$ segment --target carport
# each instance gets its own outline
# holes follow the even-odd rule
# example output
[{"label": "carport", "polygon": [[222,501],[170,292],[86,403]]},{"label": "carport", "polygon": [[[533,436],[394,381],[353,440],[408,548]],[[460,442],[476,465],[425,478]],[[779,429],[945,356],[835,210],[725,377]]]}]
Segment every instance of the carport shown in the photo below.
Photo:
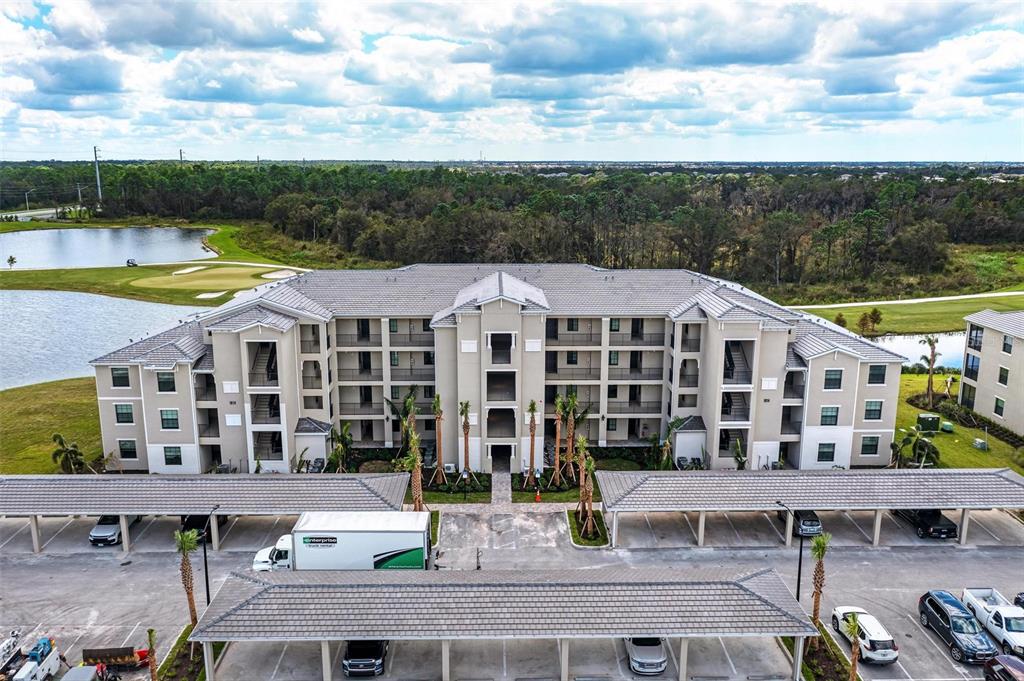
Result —
[{"label": "carport", "polygon": [[[879,546],[883,511],[903,509],[940,509],[960,512],[960,544],[966,543],[971,510],[990,509],[1024,509],[1024,477],[1009,469],[997,469],[899,469],[740,471],[643,471],[636,472],[596,471],[606,516],[611,515],[611,545],[615,547],[618,539],[618,517],[619,513],[694,512],[699,513],[696,534],[698,546],[704,546],[707,513],[719,512],[771,512],[783,509],[822,511],[874,511],[874,520],[871,544]],[[793,515],[786,513],[785,546],[792,543]]]},{"label": "carport", "polygon": [[[28,516],[34,553],[42,550],[39,519],[44,516],[120,516],[123,550],[130,551],[129,516],[162,515],[293,515],[308,511],[401,511],[409,478],[408,473],[358,474],[125,475],[19,475],[0,476],[0,516]],[[218,523],[209,523],[212,549],[218,550],[220,543]]]},{"label": "carport", "polygon": [[332,645],[355,640],[400,640],[439,641],[443,681],[451,681],[451,649],[454,642],[472,640],[556,640],[561,681],[569,680],[571,640],[650,636],[677,640],[679,678],[685,680],[689,639],[703,637],[794,637],[796,642],[792,679],[799,680],[805,638],[818,633],[773,569],[737,573],[720,570],[690,570],[643,568],[602,568],[590,570],[531,571],[392,571],[338,572],[317,571],[230,575],[200,619],[189,640],[203,643],[207,681],[215,681],[212,645],[216,642],[319,642],[324,681],[332,681]]}]

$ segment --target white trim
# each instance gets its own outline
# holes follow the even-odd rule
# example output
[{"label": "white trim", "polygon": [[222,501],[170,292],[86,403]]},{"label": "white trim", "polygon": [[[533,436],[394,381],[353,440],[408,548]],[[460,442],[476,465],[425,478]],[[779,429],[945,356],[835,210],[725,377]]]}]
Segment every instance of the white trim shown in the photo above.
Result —
[{"label": "white trim", "polygon": [[116,396],[118,397],[98,397],[97,400],[102,401],[113,401],[123,403],[128,400],[135,401],[141,401],[143,398],[140,396],[128,396],[122,397]]},{"label": "white trim", "polygon": [[999,379],[999,373],[997,370],[996,377],[996,384],[1004,387],[1008,387],[1009,376],[1010,372],[1010,368],[1002,365],[997,365],[999,370],[1005,369],[1007,373],[1007,383],[1002,383]]},{"label": "white trim", "polygon": [[[117,452],[119,460],[138,461],[139,459],[139,455],[137,443],[137,438],[116,438],[115,440],[118,445],[118,452]],[[122,442],[131,442],[135,443],[135,458],[126,458],[122,456],[120,444]]]},{"label": "white trim", "polygon": [[[121,402],[122,403],[116,403],[113,405],[115,408],[114,412],[115,420],[115,425],[120,426],[132,426],[136,425],[135,416],[135,412],[134,405]],[[120,404],[131,407],[132,411],[132,422],[126,422],[118,421],[117,416],[117,412],[116,407]]]},{"label": "white trim", "polygon": [[[823,404],[819,406],[819,420],[818,427],[823,427],[830,428],[839,426],[839,417],[842,412],[841,411],[842,405],[829,405]],[[827,409],[825,408],[834,408],[837,410],[836,415],[836,424],[825,424],[821,422],[822,418],[821,410]]]},{"label": "white trim", "polygon": [[[841,367],[824,367],[822,373],[822,385],[821,392],[842,392],[844,387],[842,387],[845,377],[845,369]],[[827,371],[838,371],[841,373],[840,380],[840,388],[825,388],[824,386],[827,379]]]},{"label": "white trim", "polygon": [[[883,415],[886,399],[866,399],[864,402],[864,411],[862,411],[862,416],[861,421],[865,423],[871,423],[882,422],[885,420]],[[869,419],[866,417],[867,405],[868,402],[877,402],[881,403],[881,407],[879,411],[879,418],[875,419]]]},{"label": "white trim", "polygon": [[[1008,401],[1004,398],[999,395],[993,394],[992,413],[995,417],[1005,420],[1005,412],[1007,407]],[[995,400],[1001,400],[1003,403],[1003,414],[998,414],[995,410]]]}]

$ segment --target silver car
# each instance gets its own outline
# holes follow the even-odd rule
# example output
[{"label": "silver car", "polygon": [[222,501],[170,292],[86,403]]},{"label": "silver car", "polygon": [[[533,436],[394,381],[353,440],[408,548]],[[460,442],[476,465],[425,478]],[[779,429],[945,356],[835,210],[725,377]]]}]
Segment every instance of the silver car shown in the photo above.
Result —
[{"label": "silver car", "polygon": [[637,674],[651,675],[660,674],[666,670],[668,662],[668,654],[662,639],[653,637],[636,637],[624,639],[631,670]]},{"label": "silver car", "polygon": [[[105,515],[100,517],[96,524],[89,534],[89,539],[91,544],[96,546],[115,545],[121,544],[122,540],[120,522],[120,517],[116,515]],[[141,516],[135,515],[127,516],[128,526],[133,525],[141,520]]]}]

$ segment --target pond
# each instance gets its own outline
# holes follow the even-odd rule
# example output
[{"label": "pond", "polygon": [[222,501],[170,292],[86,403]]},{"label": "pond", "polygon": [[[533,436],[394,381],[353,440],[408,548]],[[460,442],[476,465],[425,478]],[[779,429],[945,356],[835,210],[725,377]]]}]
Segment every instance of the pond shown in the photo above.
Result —
[{"label": "pond", "polygon": [[207,308],[167,305],[82,293],[54,291],[0,290],[0,378],[0,389],[67,378],[94,375],[89,361],[153,332],[164,330],[187,315]]},{"label": "pond", "polygon": [[[871,339],[875,342],[890,350],[909,358],[908,364],[922,363],[919,357],[928,353],[928,345],[920,343],[927,335],[887,335]],[[962,369],[966,332],[950,332],[946,333],[932,334],[938,339],[937,350],[940,355],[937,360],[937,366],[943,366],[951,368]]]},{"label": "pond", "polygon": [[204,247],[203,240],[212,230],[171,227],[126,227],[121,228],[82,228],[20,231],[0,234],[0,266],[6,266],[8,257],[13,255],[17,261],[13,269],[46,269],[123,266],[129,258],[141,263],[175,262],[216,257],[215,253]]}]

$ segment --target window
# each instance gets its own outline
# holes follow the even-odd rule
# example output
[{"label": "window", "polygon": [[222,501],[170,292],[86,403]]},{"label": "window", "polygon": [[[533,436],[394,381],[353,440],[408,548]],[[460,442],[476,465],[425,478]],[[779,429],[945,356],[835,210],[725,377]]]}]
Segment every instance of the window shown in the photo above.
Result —
[{"label": "window", "polygon": [[425,421],[422,424],[425,431],[434,431],[435,429],[436,423],[433,419],[429,419]]},{"label": "window", "polygon": [[578,318],[568,318],[567,321],[567,331],[574,332],[579,331],[579,322]]},{"label": "window", "polygon": [[178,409],[161,409],[160,412],[161,430],[175,430],[179,429]]},{"label": "window", "polygon": [[114,367],[110,368],[112,387],[119,388],[125,388],[130,387],[129,369],[122,367]]},{"label": "window", "polygon": [[138,459],[136,440],[118,440],[119,457],[122,459]]},{"label": "window", "polygon": [[963,407],[970,409],[974,408],[976,393],[976,387],[962,383],[961,388],[960,402]]},{"label": "window", "polygon": [[424,365],[430,365],[430,366],[434,365],[434,351],[427,351],[423,353],[423,361]]},{"label": "window", "polygon": [[398,333],[398,319],[389,319],[389,329],[390,333]]},{"label": "window", "polygon": [[1002,352],[1008,354],[1012,354],[1013,342],[1013,338],[1008,335],[1004,335],[1002,343]]},{"label": "window", "polygon": [[400,391],[400,387],[392,385],[390,391],[391,389],[391,400],[397,400],[401,398]]},{"label": "window", "polygon": [[1005,407],[1005,400],[997,397],[995,400],[994,409],[994,413],[999,416],[1003,416]]},{"label": "window", "polygon": [[860,456],[878,456],[879,437],[877,436],[865,436],[862,438]]},{"label": "window", "polygon": [[430,324],[431,320],[428,318],[424,318],[422,321],[422,325],[421,327],[423,332],[430,332],[431,330]]},{"label": "window", "polygon": [[174,465],[182,465],[182,460],[181,447],[177,446],[166,446],[163,448],[165,465],[171,466]]},{"label": "window", "polygon": [[390,351],[390,366],[395,367],[399,366],[399,353],[396,351]]},{"label": "window", "polygon": [[607,423],[607,431],[612,432],[617,430],[617,419],[608,419],[606,423]]},{"label": "window", "polygon": [[825,426],[833,426],[838,424],[839,407],[835,406],[831,406],[829,407],[822,407],[821,410],[820,425]]},{"label": "window", "polygon": [[157,391],[161,393],[172,393],[176,392],[175,381],[175,374],[172,372],[157,372]]},{"label": "window", "polygon": [[980,358],[974,354],[967,353],[963,374],[964,377],[972,380],[977,380],[980,369]]},{"label": "window", "polygon": [[826,369],[824,376],[824,390],[840,390],[842,387],[842,381],[843,369]]},{"label": "window", "polygon": [[817,460],[819,462],[834,462],[835,458],[835,443],[818,443]]},{"label": "window", "polygon": [[1008,381],[1009,369],[1005,367],[999,367],[998,383],[1005,386],[1008,385]]},{"label": "window", "polygon": [[618,366],[619,362],[619,351],[609,351],[609,366]]},{"label": "window", "polygon": [[567,365],[578,365],[578,351],[567,351],[566,356],[566,361]]},{"label": "window", "polygon": [[435,386],[431,385],[426,385],[422,387],[422,391],[423,397],[429,399],[433,399],[435,395]]},{"label": "window", "polygon": [[618,385],[609,385],[607,390],[608,394],[608,399],[617,399],[618,393]]},{"label": "window", "polygon": [[115,404],[116,423],[121,424],[130,424],[134,423],[133,412],[133,408],[131,404]]},{"label": "window", "polygon": [[864,420],[874,421],[875,420],[881,420],[882,416],[882,409],[883,401],[879,400],[869,400],[865,402]]},{"label": "window", "polygon": [[969,327],[967,344],[968,348],[975,350],[981,350],[983,334],[983,328],[972,324]]},{"label": "window", "polygon": [[620,331],[620,318],[610,318],[610,332],[616,332]]},{"label": "window", "polygon": [[883,364],[879,365],[869,365],[868,384],[871,385],[884,385],[886,381],[886,373],[887,367]]}]

